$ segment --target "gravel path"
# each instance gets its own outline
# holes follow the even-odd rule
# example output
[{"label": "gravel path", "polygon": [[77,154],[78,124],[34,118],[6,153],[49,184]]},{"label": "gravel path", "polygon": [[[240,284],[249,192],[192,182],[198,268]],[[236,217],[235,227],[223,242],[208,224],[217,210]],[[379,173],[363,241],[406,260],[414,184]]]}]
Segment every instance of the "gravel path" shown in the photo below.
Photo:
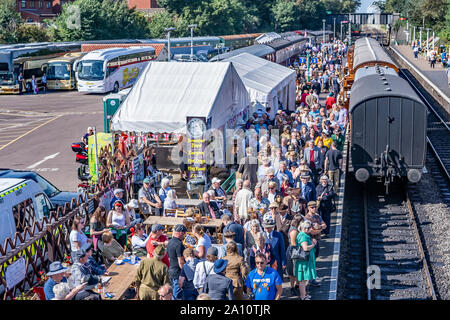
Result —
[{"label": "gravel path", "polygon": [[[418,185],[410,185],[410,191],[411,199],[416,210],[420,225],[419,226],[424,243],[426,253],[429,259],[433,279],[436,286],[438,299],[450,300],[450,222],[449,218],[450,210],[448,206],[443,201],[443,196],[435,178],[429,173],[423,175],[422,179]],[[428,157],[427,164],[427,169],[432,166]]]}]

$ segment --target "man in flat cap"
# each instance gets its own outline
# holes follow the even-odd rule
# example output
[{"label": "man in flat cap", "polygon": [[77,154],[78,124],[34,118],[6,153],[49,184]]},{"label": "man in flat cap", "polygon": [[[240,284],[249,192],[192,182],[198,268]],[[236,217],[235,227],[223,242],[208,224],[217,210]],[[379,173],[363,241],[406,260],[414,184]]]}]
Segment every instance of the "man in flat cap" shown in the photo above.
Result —
[{"label": "man in flat cap", "polygon": [[163,204],[161,200],[155,190],[151,183],[154,183],[154,180],[147,177],[143,181],[143,185],[140,189],[138,193],[138,199],[141,204],[142,210],[145,214],[149,214],[153,213],[156,216],[162,216],[162,212],[163,212],[162,208]]},{"label": "man in flat cap", "polygon": [[159,300],[159,296],[158,291],[160,287],[169,282],[169,278],[168,267],[161,261],[165,255],[165,249],[163,245],[159,245],[154,249],[153,258],[149,258],[143,259],[140,263],[135,277],[136,291],[136,298],[140,300]]},{"label": "man in flat cap", "polygon": [[81,249],[72,253],[72,257],[75,262],[73,264],[71,268],[71,275],[72,287],[77,287],[86,282],[85,288],[75,295],[74,300],[83,300],[87,299],[92,300],[101,300],[101,296],[97,293],[91,290],[96,286],[100,280],[100,276],[92,273],[87,264],[89,257],[85,249]]},{"label": "man in flat cap", "polygon": [[296,184],[296,188],[300,189],[302,198],[306,199],[306,201],[316,201],[317,199],[316,193],[316,189],[314,185],[311,181],[311,177],[309,172],[307,171],[303,171],[297,179]]}]

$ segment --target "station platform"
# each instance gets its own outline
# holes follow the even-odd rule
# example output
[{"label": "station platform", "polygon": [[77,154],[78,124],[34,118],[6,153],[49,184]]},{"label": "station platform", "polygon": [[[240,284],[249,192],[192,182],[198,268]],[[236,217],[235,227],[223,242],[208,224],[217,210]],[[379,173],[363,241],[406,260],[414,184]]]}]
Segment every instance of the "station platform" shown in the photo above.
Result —
[{"label": "station platform", "polygon": [[[337,290],[339,270],[339,260],[341,240],[341,235],[343,212],[345,192],[345,185],[346,175],[342,173],[340,180],[338,195],[336,202],[336,211],[332,213],[330,231],[328,237],[321,239],[319,243],[320,247],[319,256],[316,260],[316,271],[319,278],[320,286],[316,287],[308,285],[307,289],[307,293],[311,295],[311,300],[337,300]],[[289,279],[286,275],[283,279],[283,292],[280,300],[300,300],[299,296],[292,296],[290,290],[290,284]],[[343,151],[343,163],[347,164],[347,152],[348,146],[346,141]],[[320,98],[320,105],[324,105],[327,94],[321,93]],[[348,133],[345,140],[348,141]]]},{"label": "station platform", "polygon": [[448,84],[446,69],[442,67],[442,64],[437,62],[434,69],[430,67],[430,66],[425,55],[419,55],[417,60],[414,59],[414,54],[410,46],[404,45],[399,45],[395,46],[391,46],[394,48],[406,59],[413,65],[437,87],[448,97],[450,97],[450,87]]}]

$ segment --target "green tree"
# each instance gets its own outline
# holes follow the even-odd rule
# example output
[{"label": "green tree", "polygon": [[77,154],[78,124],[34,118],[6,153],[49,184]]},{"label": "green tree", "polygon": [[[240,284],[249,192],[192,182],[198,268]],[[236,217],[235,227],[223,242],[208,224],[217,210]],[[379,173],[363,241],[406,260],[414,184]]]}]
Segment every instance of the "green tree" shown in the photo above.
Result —
[{"label": "green tree", "polygon": [[371,4],[376,7],[381,11],[379,12],[385,12],[386,10],[386,0],[377,0],[379,1],[375,1]]},{"label": "green tree", "polygon": [[15,11],[16,2],[13,0],[0,0],[0,43],[16,43],[18,40],[18,28],[23,22],[19,13]]},{"label": "green tree", "polygon": [[177,14],[166,11],[155,12],[150,18],[149,26],[150,34],[149,33],[150,38],[166,38],[166,33],[163,29],[170,27],[175,27],[175,30],[171,32],[171,36],[178,37],[187,35],[188,23],[181,18]]},{"label": "green tree", "polygon": [[272,8],[272,11],[275,28],[274,32],[282,32],[289,31],[294,29],[299,26],[298,19],[298,14],[299,16],[298,8],[294,0],[277,0],[277,1]]},{"label": "green tree", "polygon": [[318,30],[322,28],[322,19],[326,16],[326,12],[324,4],[321,0],[297,0],[298,9],[300,13],[299,17],[300,25],[300,29],[307,29]]},{"label": "green tree", "polygon": [[357,10],[361,4],[361,0],[322,0],[324,6],[326,11],[330,11],[334,14],[339,13],[352,13],[356,12],[356,8]]},{"label": "green tree", "polygon": [[17,39],[19,43],[43,42],[49,42],[53,40],[51,33],[48,32],[45,28],[32,24],[22,24],[18,27],[17,32]]},{"label": "green tree", "polygon": [[128,8],[126,2],[119,2],[112,0],[76,0],[75,2],[65,4],[62,9],[62,13],[56,18],[53,24],[55,39],[65,41],[97,40],[106,39],[137,38],[146,38],[148,35],[148,23],[144,15],[133,8]]},{"label": "green tree", "polygon": [[450,42],[450,0],[448,0],[447,3],[447,12],[445,18],[445,25],[446,25],[439,35],[444,41]]}]

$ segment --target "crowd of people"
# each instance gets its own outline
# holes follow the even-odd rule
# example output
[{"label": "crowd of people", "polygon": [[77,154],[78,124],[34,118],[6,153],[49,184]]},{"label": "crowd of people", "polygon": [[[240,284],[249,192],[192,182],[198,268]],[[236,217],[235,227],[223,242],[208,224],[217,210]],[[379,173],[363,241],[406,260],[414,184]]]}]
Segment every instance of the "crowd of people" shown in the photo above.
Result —
[{"label": "crowd of people", "polygon": [[[106,269],[128,250],[141,259],[134,280],[135,298],[145,300],[205,299],[232,300],[278,300],[281,296],[284,276],[290,283],[290,294],[304,300],[310,299],[307,288],[320,285],[314,261],[319,257],[320,239],[329,235],[331,214],[334,210],[343,164],[342,152],[348,118],[347,110],[339,102],[341,66],[347,49],[344,43],[337,41],[328,44],[309,47],[312,62],[309,70],[298,59],[289,67],[297,70],[297,102],[295,111],[287,111],[281,106],[274,115],[269,108],[255,111],[243,128],[246,132],[255,131],[260,135],[256,146],[247,145],[244,157],[230,170],[235,170],[237,177],[231,207],[227,208],[228,195],[221,187],[219,178],[213,176],[210,189],[202,195],[201,203],[195,208],[202,216],[221,221],[221,239],[217,239],[216,229],[205,227],[195,221],[192,207],[186,210],[183,223],[176,225],[168,237],[164,225],[154,224],[148,229],[143,223],[143,215],[165,216],[177,208],[175,190],[171,189],[169,179],[163,178],[157,189],[154,179],[146,177],[136,199],[126,200],[123,189],[116,188],[111,202],[99,206],[87,221],[79,216],[74,219],[70,235],[71,255],[71,267],[64,266],[59,262],[52,262],[44,290],[47,299],[101,299],[101,295],[93,289],[101,280],[101,276],[109,274]],[[299,248],[308,254],[308,258],[301,260],[294,257]],[[279,142],[270,132],[277,128],[281,133]]]},{"label": "crowd of people", "polygon": [[[443,49],[439,55],[435,48],[430,48],[432,49],[426,50],[426,58],[430,67],[434,69],[437,61],[439,57],[439,59],[441,63],[443,68],[446,69],[446,73],[448,81],[448,85],[450,88],[450,65],[448,62],[449,57],[446,49]],[[419,59],[419,54],[421,54],[422,50],[423,50],[421,46],[420,40],[416,40],[418,41],[412,41],[411,46],[411,51],[412,49],[414,55],[414,59],[417,60]]]}]

